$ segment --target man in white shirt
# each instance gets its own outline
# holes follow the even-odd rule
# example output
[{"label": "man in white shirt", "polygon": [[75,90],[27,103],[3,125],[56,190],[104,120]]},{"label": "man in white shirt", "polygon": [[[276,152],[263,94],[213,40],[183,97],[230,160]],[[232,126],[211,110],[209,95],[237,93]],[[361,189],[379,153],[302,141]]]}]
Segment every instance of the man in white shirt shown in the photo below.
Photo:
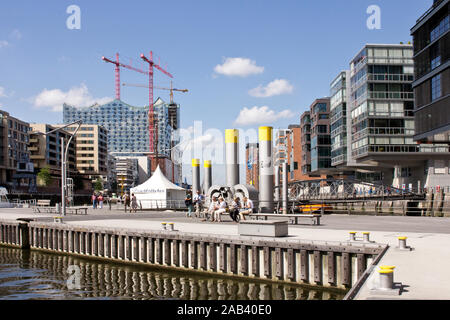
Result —
[{"label": "man in white shirt", "polygon": [[198,189],[197,191],[193,198],[193,203],[196,209],[196,216],[199,217],[201,212],[203,208],[204,199],[204,195],[200,193],[200,192]]},{"label": "man in white shirt", "polygon": [[212,221],[221,222],[221,214],[226,212],[227,206],[227,204],[221,196],[219,199],[219,207],[216,211],[215,209],[215,219]]},{"label": "man in white shirt", "polygon": [[241,219],[244,220],[245,220],[244,214],[245,215],[247,215],[253,213],[253,202],[249,199],[247,197],[243,197],[242,209],[240,210],[239,214]]},{"label": "man in white shirt", "polygon": [[[209,216],[211,216],[211,219],[214,220],[215,209],[216,211],[219,207],[219,205],[216,197],[213,197],[210,203],[210,205],[208,211]],[[206,219],[202,220],[204,221],[208,220]]]}]

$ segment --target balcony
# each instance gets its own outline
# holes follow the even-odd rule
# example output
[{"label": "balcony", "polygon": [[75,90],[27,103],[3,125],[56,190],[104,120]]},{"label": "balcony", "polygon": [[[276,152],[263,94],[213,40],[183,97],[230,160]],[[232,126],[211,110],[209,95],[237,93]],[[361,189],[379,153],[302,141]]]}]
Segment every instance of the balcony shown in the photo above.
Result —
[{"label": "balcony", "polygon": [[380,92],[373,91],[369,91],[367,97],[368,99],[381,100],[413,100],[414,98],[414,93],[412,92],[384,92],[380,91]]},{"label": "balcony", "polygon": [[411,83],[414,79],[414,75],[402,74],[369,74],[367,79],[368,81],[377,82],[384,82],[382,83],[389,82]]}]

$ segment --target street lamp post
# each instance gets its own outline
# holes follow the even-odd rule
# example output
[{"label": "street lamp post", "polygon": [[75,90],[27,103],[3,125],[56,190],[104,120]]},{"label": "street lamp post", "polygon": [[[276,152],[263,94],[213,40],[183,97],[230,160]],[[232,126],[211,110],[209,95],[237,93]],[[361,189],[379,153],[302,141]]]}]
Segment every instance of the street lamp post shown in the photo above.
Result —
[{"label": "street lamp post", "polygon": [[66,167],[68,150],[70,143],[77,132],[81,126],[82,120],[76,121],[45,133],[39,133],[37,134],[46,135],[58,131],[74,124],[78,124],[78,126],[74,132],[69,139],[65,148],[64,147],[64,137],[61,137],[61,213],[64,217],[66,214],[66,198],[65,200],[66,194]]}]

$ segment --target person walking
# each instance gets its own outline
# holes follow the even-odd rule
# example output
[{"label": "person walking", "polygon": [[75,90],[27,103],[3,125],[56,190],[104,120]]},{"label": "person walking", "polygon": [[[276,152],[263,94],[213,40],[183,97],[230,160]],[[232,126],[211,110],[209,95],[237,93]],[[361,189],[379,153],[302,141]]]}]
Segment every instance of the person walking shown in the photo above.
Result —
[{"label": "person walking", "polygon": [[104,208],[103,207],[103,203],[104,199],[102,194],[100,193],[97,200],[98,200],[98,204],[100,209]]},{"label": "person walking", "polygon": [[[130,207],[130,197],[128,193],[126,193],[124,199],[124,208],[126,214],[127,211],[127,207]],[[131,208],[130,209],[131,211]]]},{"label": "person walking", "polygon": [[134,192],[131,197],[131,210],[129,211],[136,213],[137,213],[137,207],[138,207],[136,195],[135,197]]},{"label": "person walking", "polygon": [[219,200],[219,205],[217,210],[215,210],[215,217],[213,221],[217,222],[221,222],[221,214],[225,213],[227,209],[228,206],[223,197],[220,197]]},{"label": "person walking", "polygon": [[196,193],[193,198],[193,203],[195,204],[196,214],[197,217],[200,217],[200,214],[203,209],[204,197],[204,195],[199,192],[201,191],[197,190]]},{"label": "person walking", "polygon": [[93,208],[94,209],[98,208],[97,207],[97,197],[95,193],[95,191],[91,197]]},{"label": "person walking", "polygon": [[243,220],[245,220],[245,216],[243,215],[247,215],[253,213],[253,207],[254,209],[253,203],[251,200],[246,197],[243,197],[243,201],[242,208],[239,213],[240,218]]},{"label": "person walking", "polygon": [[185,204],[188,209],[188,214],[187,212],[186,217],[192,218],[191,217],[193,209],[193,204],[190,192],[188,192],[185,199]]},{"label": "person walking", "polygon": [[239,197],[235,197],[234,200],[231,205],[230,213],[230,217],[231,217],[233,221],[238,222],[240,217],[239,214],[239,212],[241,208],[240,198]]}]

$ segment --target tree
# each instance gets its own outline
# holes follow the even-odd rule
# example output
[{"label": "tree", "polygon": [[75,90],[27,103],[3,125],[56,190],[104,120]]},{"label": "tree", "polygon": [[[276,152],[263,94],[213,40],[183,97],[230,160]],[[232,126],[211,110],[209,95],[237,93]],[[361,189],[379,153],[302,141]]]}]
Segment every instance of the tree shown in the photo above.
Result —
[{"label": "tree", "polygon": [[94,190],[97,191],[102,191],[103,189],[103,182],[101,178],[100,177],[98,178],[97,179],[94,184]]},{"label": "tree", "polygon": [[51,175],[50,170],[48,167],[44,167],[39,171],[37,175],[38,179],[42,182],[44,186],[48,187],[51,183],[53,179]]}]

